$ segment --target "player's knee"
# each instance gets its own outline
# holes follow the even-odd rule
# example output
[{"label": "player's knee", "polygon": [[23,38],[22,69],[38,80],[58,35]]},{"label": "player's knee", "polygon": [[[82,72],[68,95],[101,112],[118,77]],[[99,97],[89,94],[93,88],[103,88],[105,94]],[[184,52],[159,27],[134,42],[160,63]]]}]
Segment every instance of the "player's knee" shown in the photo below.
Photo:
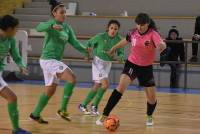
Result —
[{"label": "player's knee", "polygon": [[17,102],[17,97],[14,93],[12,94],[8,97],[8,102]]},{"label": "player's knee", "polygon": [[98,83],[95,82],[93,86],[93,90],[96,90],[102,86],[100,85],[102,84]]},{"label": "player's knee", "polygon": [[123,94],[126,89],[123,85],[118,85],[117,90],[121,93]]},{"label": "player's knee", "polygon": [[49,98],[53,96],[56,90],[57,84],[53,84],[50,86],[46,86],[45,91],[45,96],[46,94]]},{"label": "player's knee", "polygon": [[156,97],[153,95],[149,96],[148,97],[148,102],[151,104],[155,104],[156,100]]},{"label": "player's knee", "polygon": [[76,77],[73,73],[70,79],[70,80],[67,81],[73,84],[76,84]]},{"label": "player's knee", "polygon": [[109,87],[109,83],[103,83],[101,87],[104,89],[108,89]]}]

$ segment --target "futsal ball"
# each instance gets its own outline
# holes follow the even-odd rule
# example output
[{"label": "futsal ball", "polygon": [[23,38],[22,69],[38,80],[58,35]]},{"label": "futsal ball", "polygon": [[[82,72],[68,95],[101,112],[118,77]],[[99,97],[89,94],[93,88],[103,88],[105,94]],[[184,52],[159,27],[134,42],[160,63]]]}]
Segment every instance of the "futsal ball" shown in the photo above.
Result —
[{"label": "futsal ball", "polygon": [[117,130],[118,126],[119,128],[120,123],[119,122],[119,118],[117,116],[113,115],[109,116],[109,117],[105,119],[104,123],[104,127],[109,131],[113,131]]}]

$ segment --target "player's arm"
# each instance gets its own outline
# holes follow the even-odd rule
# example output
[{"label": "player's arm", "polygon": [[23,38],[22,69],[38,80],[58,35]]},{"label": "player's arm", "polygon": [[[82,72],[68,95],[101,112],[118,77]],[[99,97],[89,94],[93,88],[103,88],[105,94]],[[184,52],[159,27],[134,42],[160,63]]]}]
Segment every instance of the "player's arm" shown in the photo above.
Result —
[{"label": "player's arm", "polygon": [[108,55],[112,55],[111,56],[115,53],[117,49],[123,48],[127,43],[128,45],[128,42],[125,38],[123,39],[111,48],[111,49],[108,53]]},{"label": "player's arm", "polygon": [[166,49],[166,43],[162,40],[160,43],[159,48],[160,53],[161,52]]},{"label": "player's arm", "polygon": [[152,36],[152,39],[156,48],[161,52],[166,49],[166,44],[163,40],[158,32],[154,32]]},{"label": "player's arm", "polygon": [[23,74],[28,74],[28,72],[26,68],[27,66],[24,62],[21,56],[20,55],[19,50],[16,45],[16,40],[14,39],[12,39],[10,53],[15,63],[19,66],[20,70]]},{"label": "player's arm", "polygon": [[125,58],[124,47],[117,49],[117,55],[119,58],[120,62],[123,62]]},{"label": "player's arm", "polygon": [[89,52],[92,52],[94,47],[98,45],[99,40],[99,36],[97,35],[95,35],[95,36],[89,39],[84,45]]},{"label": "player's arm", "polygon": [[45,22],[42,22],[37,25],[36,30],[39,32],[45,32],[53,28],[54,24],[53,26],[53,21],[49,21]]},{"label": "player's arm", "polygon": [[95,46],[99,40],[99,36],[97,35],[94,36],[87,41],[84,45],[88,48],[89,46],[89,48],[93,48]]},{"label": "player's arm", "polygon": [[85,46],[82,45],[77,39],[74,32],[70,26],[69,28],[69,32],[70,30],[69,35],[69,40],[68,40],[71,45],[77,50],[82,53],[86,56],[88,56],[88,52]]}]

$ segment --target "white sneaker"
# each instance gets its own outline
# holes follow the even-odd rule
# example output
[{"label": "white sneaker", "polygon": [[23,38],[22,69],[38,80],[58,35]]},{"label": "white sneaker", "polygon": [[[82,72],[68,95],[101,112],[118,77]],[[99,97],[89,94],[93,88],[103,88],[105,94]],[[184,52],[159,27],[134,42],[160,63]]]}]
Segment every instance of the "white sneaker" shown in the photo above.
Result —
[{"label": "white sneaker", "polygon": [[98,120],[97,118],[96,125],[103,126],[104,121],[107,117],[108,116],[101,115],[99,118]]},{"label": "white sneaker", "polygon": [[78,107],[81,112],[85,115],[90,115],[91,114],[87,109],[87,107],[86,107],[81,104],[80,103],[79,107]]},{"label": "white sneaker", "polygon": [[147,116],[146,125],[147,126],[153,126],[154,125],[153,118],[152,116]]},{"label": "white sneaker", "polygon": [[90,111],[92,116],[99,116],[99,113],[97,107],[93,105],[91,105],[91,111]]}]

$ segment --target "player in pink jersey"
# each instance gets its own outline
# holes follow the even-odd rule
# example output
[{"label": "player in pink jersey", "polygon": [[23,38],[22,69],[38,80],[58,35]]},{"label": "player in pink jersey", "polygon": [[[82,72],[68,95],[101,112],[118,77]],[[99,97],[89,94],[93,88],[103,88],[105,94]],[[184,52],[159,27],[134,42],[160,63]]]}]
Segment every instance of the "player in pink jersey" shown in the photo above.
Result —
[{"label": "player in pink jersey", "polygon": [[117,87],[112,93],[103,112],[103,114],[96,122],[97,125],[102,125],[103,121],[108,117],[111,111],[119,101],[122,95],[127,88],[135,78],[137,78],[139,82],[140,86],[144,87],[146,93],[147,99],[147,118],[146,125],[148,126],[152,126],[153,124],[153,120],[152,116],[156,106],[157,102],[156,98],[156,94],[155,83],[153,73],[153,67],[152,65],[155,59],[155,53],[157,49],[161,52],[166,48],[166,44],[165,44],[157,31],[154,21],[147,15],[149,14],[141,13],[139,14],[138,14],[135,20],[136,24],[137,24],[135,29],[131,30],[127,35],[125,39],[123,39],[111,49],[108,53],[111,55],[115,54],[116,49],[123,47],[130,42],[131,44],[131,51],[126,62],[122,73],[120,77],[120,81],[118,86]]}]

